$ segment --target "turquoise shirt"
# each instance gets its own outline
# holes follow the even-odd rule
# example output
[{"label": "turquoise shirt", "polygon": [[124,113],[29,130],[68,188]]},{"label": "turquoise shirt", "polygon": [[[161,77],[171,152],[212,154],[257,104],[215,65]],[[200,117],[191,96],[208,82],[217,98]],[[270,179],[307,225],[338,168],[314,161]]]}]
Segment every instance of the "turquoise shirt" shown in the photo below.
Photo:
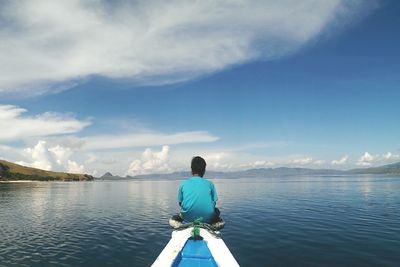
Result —
[{"label": "turquoise shirt", "polygon": [[214,215],[215,204],[218,199],[216,191],[213,183],[199,176],[195,176],[181,182],[178,194],[178,202],[181,202],[181,214],[185,222],[192,222],[201,217],[203,222],[210,222]]}]

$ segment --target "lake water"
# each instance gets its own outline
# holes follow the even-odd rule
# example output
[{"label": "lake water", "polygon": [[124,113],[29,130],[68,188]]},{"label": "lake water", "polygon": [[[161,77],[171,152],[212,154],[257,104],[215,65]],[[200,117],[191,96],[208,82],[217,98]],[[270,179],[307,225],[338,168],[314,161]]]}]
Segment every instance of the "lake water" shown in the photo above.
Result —
[{"label": "lake water", "polygon": [[[218,205],[227,224],[222,233],[225,242],[241,266],[400,266],[400,177],[376,176],[356,176],[352,177],[305,177],[213,180],[220,198]],[[179,181],[139,181],[85,182],[51,182],[0,184],[0,266],[150,266],[169,240],[171,232],[168,222],[169,217],[178,211],[176,198]]]}]

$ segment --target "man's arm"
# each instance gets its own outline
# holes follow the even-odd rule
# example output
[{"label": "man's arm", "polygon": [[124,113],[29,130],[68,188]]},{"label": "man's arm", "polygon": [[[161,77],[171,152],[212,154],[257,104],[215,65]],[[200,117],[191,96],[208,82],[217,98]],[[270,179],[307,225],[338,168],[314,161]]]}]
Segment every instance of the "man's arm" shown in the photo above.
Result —
[{"label": "man's arm", "polygon": [[179,188],[178,195],[178,200],[179,206],[182,206],[183,199],[182,184],[181,184]]},{"label": "man's arm", "polygon": [[212,199],[214,203],[214,206],[216,206],[216,202],[218,201],[218,197],[215,187],[213,183],[211,183],[212,187],[211,185],[211,193]]}]

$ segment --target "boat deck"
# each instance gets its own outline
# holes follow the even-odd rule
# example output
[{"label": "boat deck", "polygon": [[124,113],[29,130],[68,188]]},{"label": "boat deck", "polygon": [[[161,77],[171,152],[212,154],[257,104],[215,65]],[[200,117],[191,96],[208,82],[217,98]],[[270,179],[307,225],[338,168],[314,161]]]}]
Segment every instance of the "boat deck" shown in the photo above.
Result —
[{"label": "boat deck", "polygon": [[175,267],[188,267],[192,266],[211,267],[216,267],[218,266],[215,261],[210,250],[209,249],[206,242],[203,240],[195,240],[189,239],[185,244],[180,254],[179,253],[172,266]]}]

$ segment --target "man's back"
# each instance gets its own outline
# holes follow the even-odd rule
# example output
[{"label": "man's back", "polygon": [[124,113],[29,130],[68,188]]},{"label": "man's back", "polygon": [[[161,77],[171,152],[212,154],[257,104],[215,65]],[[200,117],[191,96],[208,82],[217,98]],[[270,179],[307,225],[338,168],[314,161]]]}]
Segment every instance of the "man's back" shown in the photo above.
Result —
[{"label": "man's back", "polygon": [[184,220],[188,222],[191,222],[197,219],[202,218],[202,222],[209,222],[213,219],[214,215],[215,203],[218,199],[216,191],[213,183],[201,177],[197,176],[194,176],[186,180],[181,183],[178,194],[178,200],[181,204],[181,214]]}]

